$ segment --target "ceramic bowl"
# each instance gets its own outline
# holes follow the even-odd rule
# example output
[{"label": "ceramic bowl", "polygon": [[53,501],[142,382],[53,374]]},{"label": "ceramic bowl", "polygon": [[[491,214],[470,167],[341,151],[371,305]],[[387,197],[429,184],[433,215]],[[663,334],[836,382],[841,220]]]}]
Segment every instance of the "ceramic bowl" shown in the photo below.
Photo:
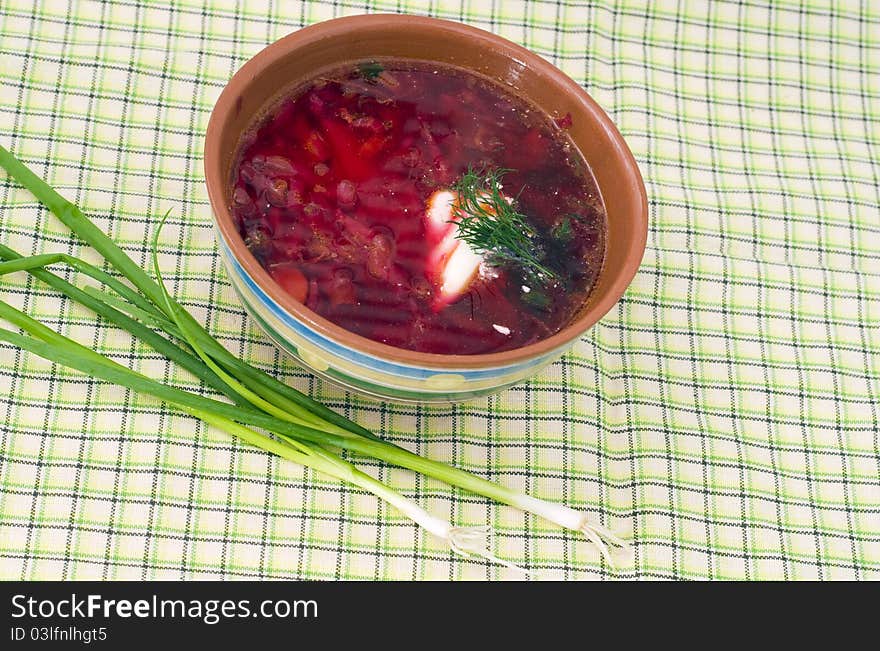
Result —
[{"label": "ceramic bowl", "polygon": [[[268,46],[245,64],[230,81],[215,104],[205,136],[205,173],[220,251],[228,276],[248,313],[278,347],[292,355],[315,374],[362,394],[396,402],[427,403],[457,402],[493,393],[529,378],[562,355],[619,300],[637,270],[644,251],[647,231],[647,202],[643,182],[631,152],[608,116],[577,83],[539,56],[494,34],[453,22],[414,16],[376,14],[335,19],[304,28]],[[285,90],[314,78],[316,72],[350,62],[382,57],[438,62],[465,68],[505,84],[555,118],[571,113],[570,137],[590,165],[606,205],[608,220],[606,260],[587,303],[564,329],[545,340],[513,350],[481,355],[435,355],[396,348],[355,335],[313,312],[283,291],[245,247],[230,210],[231,172],[240,137]]]}]

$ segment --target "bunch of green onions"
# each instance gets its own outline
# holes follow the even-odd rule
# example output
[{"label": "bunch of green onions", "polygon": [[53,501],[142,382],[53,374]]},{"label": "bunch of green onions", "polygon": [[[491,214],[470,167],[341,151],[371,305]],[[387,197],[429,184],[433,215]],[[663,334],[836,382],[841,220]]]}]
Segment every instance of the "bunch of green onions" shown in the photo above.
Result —
[{"label": "bunch of green onions", "polygon": [[[129,284],[85,261],[63,253],[25,257],[0,244],[0,276],[23,270],[127,332],[201,379],[208,387],[227,397],[229,401],[217,400],[161,383],[134,371],[54,331],[1,300],[0,317],[21,329],[22,333],[0,328],[0,339],[56,363],[97,378],[155,396],[168,404],[256,447],[361,488],[388,502],[430,533],[446,541],[452,550],[464,556],[478,555],[509,567],[517,567],[492,555],[487,548],[488,527],[457,527],[430,514],[417,503],[368,475],[340,455],[342,449],[356,456],[370,457],[441,480],[446,483],[542,517],[567,529],[581,532],[599,548],[603,559],[614,566],[608,544],[625,549],[625,543],[604,527],[589,523],[585,513],[517,492],[441,462],[427,459],[382,439],[302,393],[232,355],[167,292],[156,257],[158,236],[165,217],[161,220],[153,238],[152,259],[155,281],[77,208],[39,178],[8,151],[0,145],[0,165],[86,243],[93,247]],[[79,288],[47,270],[47,265],[64,263],[105,286],[105,290],[89,286]]]}]

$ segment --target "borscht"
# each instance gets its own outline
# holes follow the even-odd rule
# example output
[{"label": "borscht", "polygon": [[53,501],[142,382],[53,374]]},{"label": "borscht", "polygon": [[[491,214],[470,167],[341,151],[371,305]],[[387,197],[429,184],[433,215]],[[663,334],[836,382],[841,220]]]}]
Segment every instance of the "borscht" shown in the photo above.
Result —
[{"label": "borscht", "polygon": [[395,347],[437,354],[479,354],[510,350],[544,339],[565,327],[584,304],[601,269],[605,255],[606,219],[604,205],[591,171],[565,132],[571,125],[570,115],[552,117],[496,82],[454,67],[403,60],[361,62],[326,73],[282,96],[241,140],[232,173],[231,208],[246,246],[279,285],[295,299],[344,329]]}]

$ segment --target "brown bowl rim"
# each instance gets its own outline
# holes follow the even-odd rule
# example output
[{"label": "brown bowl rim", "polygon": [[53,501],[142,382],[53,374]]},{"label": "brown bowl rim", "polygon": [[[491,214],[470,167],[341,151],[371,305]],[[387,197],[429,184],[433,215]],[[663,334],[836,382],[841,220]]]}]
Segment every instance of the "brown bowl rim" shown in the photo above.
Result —
[{"label": "brown bowl rim", "polygon": [[[606,314],[620,299],[634,277],[643,257],[647,239],[647,196],[643,180],[634,157],[620,133],[605,112],[580,85],[546,60],[522,46],[490,32],[464,24],[435,18],[397,14],[368,14],[331,19],[302,28],[270,44],[245,63],[232,77],[216,102],[206,130],[204,164],[208,195],[215,221],[225,242],[243,268],[267,295],[293,317],[324,336],[352,349],[388,361],[431,368],[493,368],[542,357],[574,341]],[[271,277],[248,250],[239,234],[227,204],[225,186],[228,181],[220,170],[220,132],[229,114],[236,109],[237,100],[250,81],[273,62],[310,43],[347,32],[374,27],[386,28],[392,23],[402,30],[417,27],[443,30],[452,36],[482,41],[487,45],[510,53],[511,57],[564,88],[579,100],[586,112],[604,131],[627,172],[635,179],[640,196],[640,208],[634,216],[634,233],[624,257],[602,299],[588,305],[583,314],[554,335],[529,345],[501,352],[470,355],[424,353],[390,346],[353,333],[331,322],[290,297]]]}]

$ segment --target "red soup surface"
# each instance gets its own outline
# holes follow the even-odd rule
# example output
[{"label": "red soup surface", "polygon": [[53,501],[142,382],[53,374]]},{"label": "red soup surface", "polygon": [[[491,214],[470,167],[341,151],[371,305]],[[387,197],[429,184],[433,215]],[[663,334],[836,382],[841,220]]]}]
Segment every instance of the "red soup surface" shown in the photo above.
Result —
[{"label": "red soup surface", "polygon": [[[393,60],[355,64],[325,75],[285,96],[242,140],[233,172],[232,208],[247,248],[289,294],[335,324],[372,340],[415,351],[444,354],[477,354],[510,350],[545,338],[562,329],[584,303],[600,270],[605,252],[605,209],[592,174],[565,132],[571,116],[552,118],[497,83],[456,68],[418,62]],[[485,262],[464,291],[452,301],[437,301],[441,280],[429,263],[436,244],[426,224],[426,205],[437,190],[448,190],[470,169],[489,170],[506,168],[500,189],[532,226],[534,252],[554,275],[537,279],[512,262]]]}]

